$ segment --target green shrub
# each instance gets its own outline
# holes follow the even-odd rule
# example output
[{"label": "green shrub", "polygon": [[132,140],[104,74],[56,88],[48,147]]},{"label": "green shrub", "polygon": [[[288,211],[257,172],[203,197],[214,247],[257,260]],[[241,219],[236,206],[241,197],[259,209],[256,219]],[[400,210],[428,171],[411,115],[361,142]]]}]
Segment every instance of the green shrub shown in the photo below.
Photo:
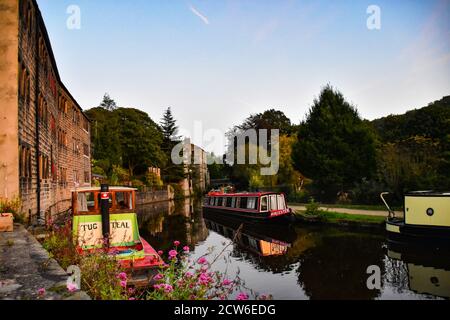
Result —
[{"label": "green shrub", "polygon": [[305,214],[309,216],[318,216],[320,215],[319,204],[316,202],[315,201],[313,197],[310,197],[309,203],[306,205],[306,209]]}]

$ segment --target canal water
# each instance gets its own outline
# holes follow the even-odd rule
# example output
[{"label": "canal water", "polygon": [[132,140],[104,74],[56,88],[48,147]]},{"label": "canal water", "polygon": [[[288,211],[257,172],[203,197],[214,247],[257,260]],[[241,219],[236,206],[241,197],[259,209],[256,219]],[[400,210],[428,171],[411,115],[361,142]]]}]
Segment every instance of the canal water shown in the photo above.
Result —
[{"label": "canal water", "polygon": [[[245,283],[245,288],[255,294],[270,294],[275,299],[431,299],[450,299],[450,254],[429,248],[422,249],[416,248],[394,247],[388,244],[383,231],[365,230],[356,230],[330,226],[290,226],[244,222],[238,219],[203,213],[200,202],[195,203],[188,199],[181,203],[166,202],[138,207],[138,213],[141,235],[155,248],[166,252],[171,249],[175,240],[181,241],[181,246],[188,245],[191,249],[191,258],[197,259],[212,249],[212,257],[226,249],[220,258],[212,266],[213,270],[224,272],[232,279],[237,274]],[[381,273],[381,289],[368,289],[367,281],[371,274],[367,270],[369,266],[378,266]]]}]

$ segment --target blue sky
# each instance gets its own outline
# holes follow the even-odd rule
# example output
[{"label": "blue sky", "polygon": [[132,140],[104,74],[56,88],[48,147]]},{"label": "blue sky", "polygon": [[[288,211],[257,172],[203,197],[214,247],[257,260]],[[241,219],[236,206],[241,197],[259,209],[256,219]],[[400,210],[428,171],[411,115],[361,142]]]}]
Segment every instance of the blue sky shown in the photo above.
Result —
[{"label": "blue sky", "polygon": [[[50,36],[62,80],[85,110],[98,105],[104,93],[108,92],[121,106],[138,108],[147,112],[155,121],[159,121],[165,108],[170,106],[181,127],[192,131],[194,121],[201,121],[204,129],[214,128],[223,131],[240,122],[250,114],[273,108],[282,110],[295,124],[300,122],[323,86],[329,83],[341,91],[349,101],[356,105],[362,117],[370,119],[421,107],[450,93],[450,1],[415,1],[411,0],[383,1],[374,0],[368,1],[224,0],[169,1],[145,0],[122,1],[118,0],[38,0]],[[368,5],[378,5],[381,10],[381,30],[369,30],[366,26]],[[65,26],[69,15],[65,12],[69,5],[78,5],[81,11],[81,30],[70,30]]]}]

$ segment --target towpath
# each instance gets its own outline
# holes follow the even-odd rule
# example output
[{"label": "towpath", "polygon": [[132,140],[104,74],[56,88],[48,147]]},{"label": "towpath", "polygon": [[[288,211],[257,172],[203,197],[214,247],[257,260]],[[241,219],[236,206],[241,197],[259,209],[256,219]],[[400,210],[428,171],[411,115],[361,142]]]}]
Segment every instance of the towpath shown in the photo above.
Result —
[{"label": "towpath", "polygon": [[[56,300],[87,300],[91,298],[84,292],[69,293],[66,287],[66,283],[68,275],[59,265],[55,260],[50,258],[48,253],[34,237],[22,225],[14,224],[14,232],[0,233],[0,300],[27,300],[31,299]],[[46,293],[39,295],[38,291],[44,287]]]},{"label": "towpath", "polygon": [[[323,207],[320,207],[319,210],[326,211],[341,213],[348,214],[358,215],[375,216],[380,216],[387,217],[388,215],[388,211],[370,210],[355,209],[345,208]],[[295,205],[290,205],[288,206],[294,210],[303,211],[307,210],[306,209],[306,206],[301,205],[297,205],[293,204]],[[399,211],[394,212],[398,218],[403,216],[403,212]]]}]

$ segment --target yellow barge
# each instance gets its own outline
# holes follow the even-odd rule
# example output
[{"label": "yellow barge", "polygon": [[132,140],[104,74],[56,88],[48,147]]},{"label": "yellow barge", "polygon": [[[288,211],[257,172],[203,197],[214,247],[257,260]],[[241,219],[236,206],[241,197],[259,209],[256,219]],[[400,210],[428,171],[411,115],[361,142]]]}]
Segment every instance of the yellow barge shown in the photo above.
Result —
[{"label": "yellow barge", "polygon": [[394,212],[385,201],[384,196],[389,193],[382,193],[381,198],[390,212],[386,222],[386,229],[388,233],[389,240],[394,241],[416,240],[420,241],[427,240],[434,240],[450,244],[450,192],[418,191],[404,194],[404,217],[396,217]]}]

